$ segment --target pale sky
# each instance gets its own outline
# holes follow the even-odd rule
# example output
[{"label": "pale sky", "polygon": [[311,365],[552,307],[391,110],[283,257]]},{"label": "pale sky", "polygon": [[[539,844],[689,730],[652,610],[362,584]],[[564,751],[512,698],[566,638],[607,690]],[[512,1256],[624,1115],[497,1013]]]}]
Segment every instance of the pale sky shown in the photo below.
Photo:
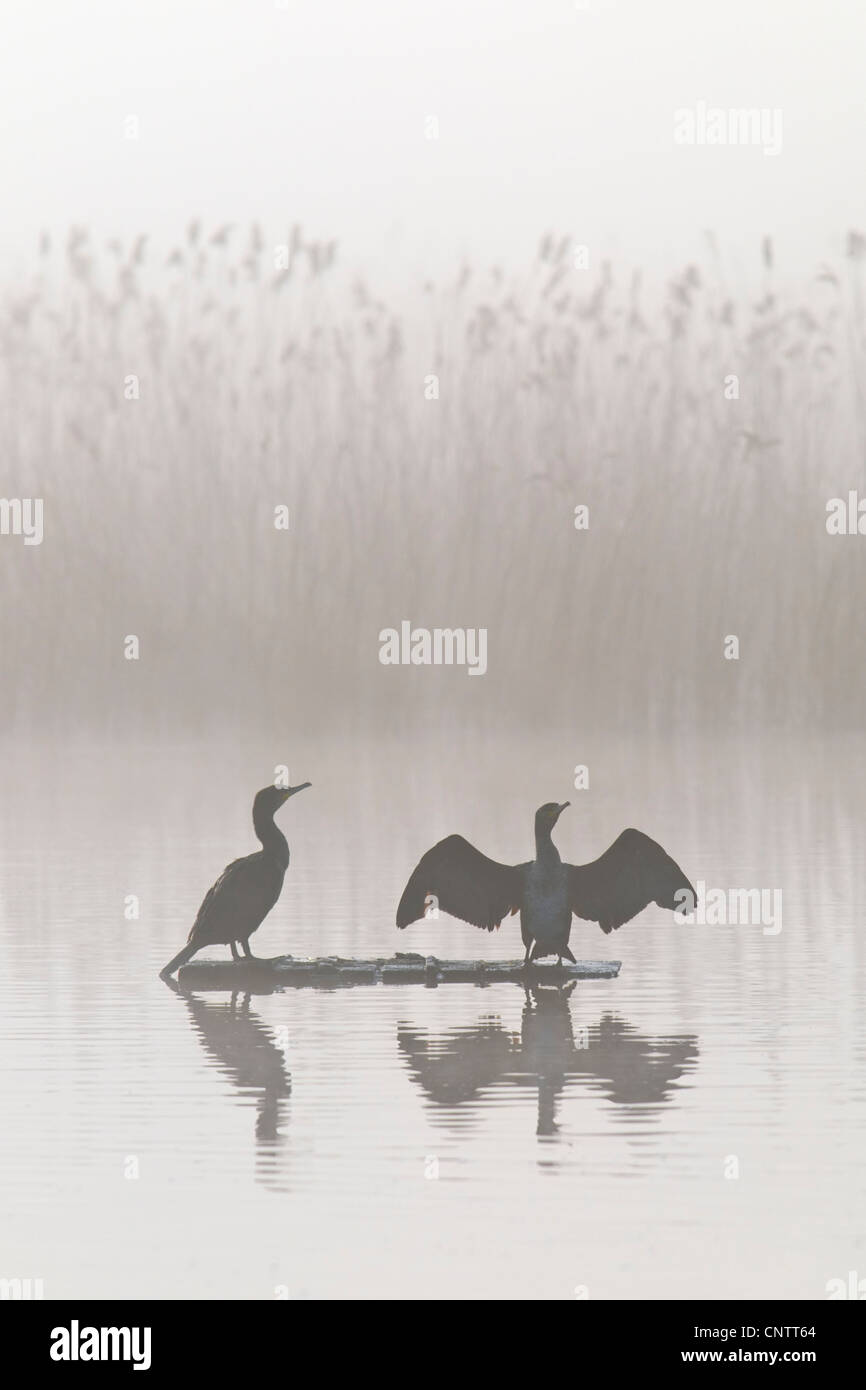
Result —
[{"label": "pale sky", "polygon": [[[770,231],[789,265],[812,264],[836,253],[849,226],[866,227],[863,174],[866,124],[863,72],[866,9],[861,0],[661,0],[435,0],[88,0],[43,0],[6,8],[0,66],[0,163],[4,208],[3,267],[24,265],[40,228],[85,224],[101,236],[148,233],[169,245],[194,214],[211,224],[259,219],[269,240],[282,240],[295,220],[314,236],[339,239],[343,264],[357,262],[384,275],[447,270],[464,253],[477,260],[521,264],[546,228],[588,244],[599,255],[641,264],[682,260],[699,248],[702,228],[711,228],[736,259]],[[673,140],[673,112],[699,103],[782,110],[783,152],[770,158],[759,148],[682,148]],[[124,139],[124,119],[133,114],[140,122],[139,140]],[[438,118],[439,140],[425,139],[425,118]]]}]

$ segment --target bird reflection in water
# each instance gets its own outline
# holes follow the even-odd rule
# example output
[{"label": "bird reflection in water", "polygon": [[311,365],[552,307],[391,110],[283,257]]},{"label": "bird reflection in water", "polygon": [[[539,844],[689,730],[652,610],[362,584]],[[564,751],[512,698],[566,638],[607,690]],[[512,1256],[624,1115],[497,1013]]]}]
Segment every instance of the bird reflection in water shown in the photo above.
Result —
[{"label": "bird reflection in water", "polygon": [[286,1066],[285,1055],[274,1039],[273,1033],[250,1008],[250,994],[233,992],[229,1001],[211,1002],[186,991],[174,981],[167,980],[168,987],[185,1002],[194,1029],[210,1061],[222,1075],[228,1078],[239,1096],[256,1100],[256,1177],[267,1185],[275,1185],[278,1159],[286,1141],[284,1132],[288,1121],[288,1100],[291,1094],[291,1077]]},{"label": "bird reflection in water", "polygon": [[527,990],[519,1034],[505,1028],[497,1017],[482,1018],[472,1028],[454,1028],[438,1035],[402,1025],[398,1026],[398,1045],[413,1078],[433,1104],[451,1113],[494,1087],[535,1085],[537,1089],[537,1135],[552,1138],[558,1134],[557,1104],[570,1084],[590,1083],[609,1101],[641,1115],[672,1100],[679,1080],[693,1070],[699,1053],[696,1036],[649,1037],[614,1015],[606,1012],[597,1023],[574,1030],[570,998],[577,984],[573,981],[563,988],[536,987]]}]

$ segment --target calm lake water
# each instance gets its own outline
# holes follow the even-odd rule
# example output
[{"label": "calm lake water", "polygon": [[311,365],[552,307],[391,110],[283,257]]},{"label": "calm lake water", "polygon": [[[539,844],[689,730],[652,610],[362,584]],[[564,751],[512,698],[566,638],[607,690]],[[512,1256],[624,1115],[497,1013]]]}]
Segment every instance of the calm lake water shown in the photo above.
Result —
[{"label": "calm lake water", "polygon": [[[594,859],[626,824],[646,829],[707,887],[781,890],[781,924],[683,925],[654,907],[610,937],[576,921],[571,943],[577,957],[621,959],[620,977],[528,993],[515,984],[296,989],[256,996],[174,992],[156,974],[182,942],[203,893],[227,861],[253,849],[250,799],[289,751],[268,746],[89,747],[61,756],[8,748],[0,823],[0,972],[2,1155],[0,1277],[42,1278],[46,1298],[536,1298],[826,1298],[828,1280],[866,1276],[864,940],[864,746],[849,739],[814,747],[780,741],[582,745],[551,735],[519,749],[490,735],[459,749],[391,743],[364,747],[305,744],[292,751],[291,778],[314,783],[277,815],[293,852],[282,900],[252,942],[257,953],[387,955],[398,949],[452,956],[516,957],[521,951],[516,918],[491,936],[445,918],[396,933],[392,918],[401,887],[422,850],[456,829],[494,857],[513,862],[529,857],[534,807],[548,799],[573,800],[555,835],[564,859]],[[573,766],[590,764],[590,790],[573,790]],[[123,915],[128,894],[140,899],[138,920]]]}]

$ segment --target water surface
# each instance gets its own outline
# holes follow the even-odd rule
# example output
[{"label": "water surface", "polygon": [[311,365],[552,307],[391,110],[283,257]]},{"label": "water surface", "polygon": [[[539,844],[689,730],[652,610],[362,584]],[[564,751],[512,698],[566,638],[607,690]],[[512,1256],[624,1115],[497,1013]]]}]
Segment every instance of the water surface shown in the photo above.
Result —
[{"label": "water surface", "polygon": [[[577,956],[622,959],[620,978],[528,992],[514,984],[293,989],[271,994],[181,993],[156,976],[183,939],[202,894],[226,861],[253,848],[247,793],[268,780],[273,748],[82,749],[58,759],[26,749],[7,754],[0,882],[0,1012],[2,1027],[2,1277],[43,1278],[46,1297],[203,1298],[527,1298],[826,1297],[827,1280],[866,1270],[864,1149],[863,748],[844,739],[836,746],[599,746],[589,793],[571,790],[572,747],[541,738],[519,751],[488,737],[455,757],[430,743],[407,761],[398,744],[349,750],[304,745],[291,771],[315,784],[279,814],[294,854],[282,900],[253,942],[258,953],[377,955],[408,948],[446,956],[515,956],[521,948],[515,919],[491,936],[445,918],[396,933],[392,914],[405,877],[423,848],[453,829],[504,861],[527,857],[535,805],[572,795],[556,836],[565,858],[591,859],[630,822],[659,837],[691,876],[710,885],[783,890],[783,925],[685,926],[655,908],[610,937],[577,922],[571,940]],[[124,917],[128,894],[141,900],[138,920]]]}]

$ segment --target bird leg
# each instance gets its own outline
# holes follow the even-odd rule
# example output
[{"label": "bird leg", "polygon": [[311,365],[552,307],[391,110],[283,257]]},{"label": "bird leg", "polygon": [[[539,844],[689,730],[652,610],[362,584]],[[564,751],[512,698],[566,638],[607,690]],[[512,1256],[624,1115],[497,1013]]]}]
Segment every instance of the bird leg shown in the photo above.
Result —
[{"label": "bird leg", "polygon": [[530,964],[530,956],[532,945],[534,943],[530,942],[526,947],[524,962],[524,969]]},{"label": "bird leg", "polygon": [[242,941],[241,944],[246,958],[250,960],[255,960],[256,958],[251,951],[248,938]]},{"label": "bird leg", "polygon": [[231,949],[232,957],[235,962],[239,962],[241,958],[237,948],[237,943],[233,940],[229,943]]}]

